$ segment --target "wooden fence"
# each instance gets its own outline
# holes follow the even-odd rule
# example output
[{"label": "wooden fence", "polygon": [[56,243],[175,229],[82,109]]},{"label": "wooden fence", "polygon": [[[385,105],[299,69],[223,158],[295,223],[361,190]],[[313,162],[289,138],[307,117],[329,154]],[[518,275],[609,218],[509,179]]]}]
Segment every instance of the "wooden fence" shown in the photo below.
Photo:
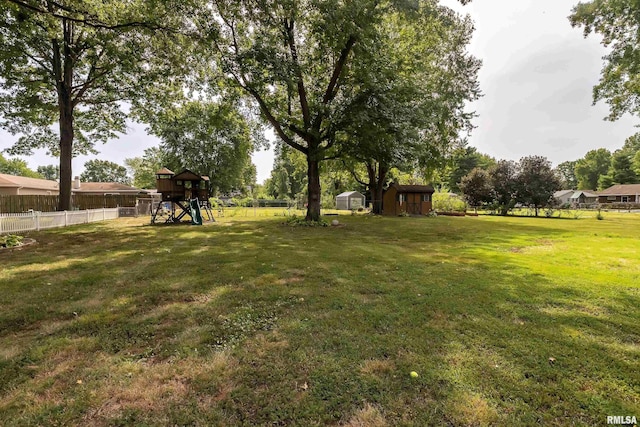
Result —
[{"label": "wooden fence", "polygon": [[[55,195],[12,195],[10,196],[0,196],[0,213],[15,213],[26,212],[30,210],[45,212],[56,212],[59,200],[59,196]],[[72,205],[74,210],[101,209],[105,208],[128,207],[132,207],[136,206],[137,200],[137,195],[89,195],[77,194],[72,196]]]}]

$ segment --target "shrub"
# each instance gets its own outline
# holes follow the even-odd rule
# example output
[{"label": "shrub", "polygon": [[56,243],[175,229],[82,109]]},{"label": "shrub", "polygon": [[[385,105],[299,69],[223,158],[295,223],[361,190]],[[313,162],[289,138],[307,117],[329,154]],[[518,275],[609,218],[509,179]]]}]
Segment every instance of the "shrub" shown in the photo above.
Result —
[{"label": "shrub", "polygon": [[21,236],[11,234],[4,236],[0,236],[0,248],[9,248],[19,246],[22,244],[23,237]]},{"label": "shrub", "polygon": [[329,224],[326,220],[322,219],[318,221],[308,221],[303,217],[298,217],[297,215],[293,215],[288,218],[284,224],[293,227],[328,227]]},{"label": "shrub", "polygon": [[433,209],[439,211],[448,211],[465,212],[467,207],[466,203],[459,196],[455,194],[444,192],[435,192],[432,197],[432,201]]}]

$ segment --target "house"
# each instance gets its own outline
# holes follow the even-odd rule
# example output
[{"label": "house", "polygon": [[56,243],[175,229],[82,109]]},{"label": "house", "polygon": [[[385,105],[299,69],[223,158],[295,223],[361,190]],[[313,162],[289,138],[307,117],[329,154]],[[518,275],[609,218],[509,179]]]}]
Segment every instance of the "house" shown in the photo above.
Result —
[{"label": "house", "polygon": [[553,194],[553,198],[557,201],[557,204],[561,206],[570,204],[570,200],[571,196],[576,192],[573,190],[559,190],[561,191],[557,191]]},{"label": "house", "polygon": [[578,190],[570,196],[569,201],[572,206],[578,206],[583,205],[594,204],[598,202],[598,195],[587,191],[582,190]]},{"label": "house", "polygon": [[79,177],[75,177],[72,187],[72,194],[95,195],[147,195],[154,192],[153,190],[144,190],[124,184],[113,182],[80,182]]},{"label": "house", "polygon": [[640,203],[640,184],[617,184],[602,191],[598,192],[598,203]]},{"label": "house", "polygon": [[18,176],[4,174],[0,174],[0,195],[59,195],[59,185],[56,181]]},{"label": "house", "polygon": [[362,208],[365,206],[366,199],[364,195],[356,191],[352,191],[348,192],[344,192],[336,196],[336,210],[350,210]]},{"label": "house", "polygon": [[399,185],[394,183],[390,185],[383,195],[383,200],[382,211],[383,215],[397,215],[404,213],[415,215],[424,215],[432,211],[432,196],[435,191],[433,187],[429,185]]}]

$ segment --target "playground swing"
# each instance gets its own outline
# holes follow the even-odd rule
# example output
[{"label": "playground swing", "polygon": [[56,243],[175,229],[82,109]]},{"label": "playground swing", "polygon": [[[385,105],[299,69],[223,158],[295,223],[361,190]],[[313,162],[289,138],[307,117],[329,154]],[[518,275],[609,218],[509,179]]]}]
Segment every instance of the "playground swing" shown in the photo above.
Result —
[{"label": "playground swing", "polygon": [[162,200],[152,211],[151,223],[179,223],[186,217],[190,218],[191,225],[203,225],[203,212],[207,221],[215,221],[209,200],[210,190],[209,176],[200,176],[187,169],[177,174],[166,168],[163,168],[156,173],[157,192],[161,193]]}]

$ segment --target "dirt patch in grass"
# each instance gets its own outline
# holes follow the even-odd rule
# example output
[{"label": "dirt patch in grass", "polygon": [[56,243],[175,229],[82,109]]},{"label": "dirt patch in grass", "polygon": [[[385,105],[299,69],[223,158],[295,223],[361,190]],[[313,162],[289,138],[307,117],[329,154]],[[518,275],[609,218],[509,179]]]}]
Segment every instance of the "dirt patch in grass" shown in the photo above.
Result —
[{"label": "dirt patch in grass", "polygon": [[340,425],[344,427],[385,427],[389,425],[379,409],[375,406],[368,403],[360,409],[345,423]]}]

